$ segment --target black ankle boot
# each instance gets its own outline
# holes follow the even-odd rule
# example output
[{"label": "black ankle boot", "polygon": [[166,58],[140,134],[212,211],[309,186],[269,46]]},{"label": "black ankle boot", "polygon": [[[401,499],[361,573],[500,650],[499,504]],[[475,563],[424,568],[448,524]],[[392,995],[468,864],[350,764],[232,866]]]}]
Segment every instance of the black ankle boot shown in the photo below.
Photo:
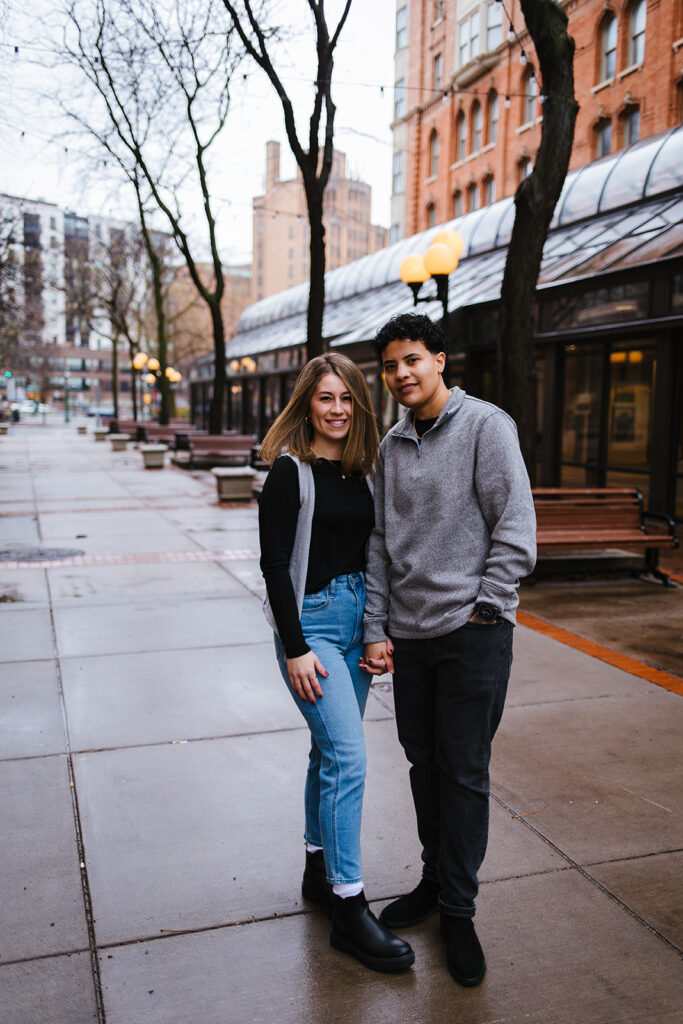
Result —
[{"label": "black ankle boot", "polygon": [[379,920],[390,928],[398,928],[407,927],[421,923],[438,910],[438,902],[440,890],[439,883],[422,878],[414,890],[387,905],[380,914]]},{"label": "black ankle boot", "polygon": [[454,979],[464,986],[473,987],[482,982],[486,969],[486,961],[471,918],[460,918],[441,914],[441,930],[445,941],[448,968]]},{"label": "black ankle boot", "polygon": [[413,964],[415,957],[411,946],[391,933],[372,913],[363,892],[345,899],[333,895],[333,915],[330,942],[335,949],[348,953],[373,970],[384,972],[400,971],[409,967]]},{"label": "black ankle boot", "polygon": [[310,853],[307,849],[305,868],[302,881],[302,896],[306,899],[321,905],[331,914],[333,901],[332,885],[326,879],[326,867],[322,849]]}]

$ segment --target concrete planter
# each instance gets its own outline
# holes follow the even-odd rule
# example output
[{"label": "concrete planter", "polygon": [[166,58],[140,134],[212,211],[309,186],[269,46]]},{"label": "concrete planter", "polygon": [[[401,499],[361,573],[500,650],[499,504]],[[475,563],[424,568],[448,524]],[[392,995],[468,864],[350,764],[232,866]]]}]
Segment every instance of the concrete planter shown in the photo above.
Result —
[{"label": "concrete planter", "polygon": [[108,428],[104,427],[96,427],[93,432],[94,434],[94,438],[96,442],[104,442],[109,435]]},{"label": "concrete planter", "polygon": [[118,452],[119,451],[125,451],[130,438],[128,434],[117,434],[113,433],[108,435],[112,447],[112,451]]},{"label": "concrete planter", "polygon": [[166,445],[160,444],[140,444],[139,449],[143,456],[144,464],[144,469],[164,469],[164,456],[167,449]]},{"label": "concrete planter", "polygon": [[78,425],[77,428],[77,433],[80,435],[84,435],[87,433],[87,429],[86,425]]},{"label": "concrete planter", "polygon": [[218,498],[221,501],[250,500],[252,496],[252,486],[256,471],[250,467],[214,467],[211,471],[216,479]]}]

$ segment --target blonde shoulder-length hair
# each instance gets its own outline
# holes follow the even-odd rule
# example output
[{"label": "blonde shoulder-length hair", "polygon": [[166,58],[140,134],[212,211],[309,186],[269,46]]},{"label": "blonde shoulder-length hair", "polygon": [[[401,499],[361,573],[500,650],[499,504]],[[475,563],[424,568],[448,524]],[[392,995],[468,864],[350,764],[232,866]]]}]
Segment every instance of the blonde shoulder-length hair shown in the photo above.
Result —
[{"label": "blonde shoulder-length hair", "polygon": [[260,456],[270,465],[284,450],[306,462],[313,463],[317,458],[312,449],[313,430],[308,418],[312,398],[321,379],[331,372],[341,379],[352,397],[353,417],[341,460],[341,468],[344,475],[352,473],[372,474],[379,448],[379,435],[367,383],[358,366],[348,357],[335,353],[328,353],[314,358],[303,367],[297,379],[291,399],[268,431],[260,447]]}]

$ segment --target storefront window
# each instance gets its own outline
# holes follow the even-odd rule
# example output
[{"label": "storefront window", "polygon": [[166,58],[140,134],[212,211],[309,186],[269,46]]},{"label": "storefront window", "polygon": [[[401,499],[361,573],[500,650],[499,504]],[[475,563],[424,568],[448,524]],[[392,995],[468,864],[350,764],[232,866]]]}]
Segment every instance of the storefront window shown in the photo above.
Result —
[{"label": "storefront window", "polygon": [[567,346],[565,350],[565,372],[562,437],[562,486],[596,486],[599,449],[603,359],[600,350],[577,350],[575,346]]},{"label": "storefront window", "polygon": [[655,361],[654,349],[614,349],[610,354],[610,387],[607,441],[607,463],[610,467],[649,469],[652,414],[652,404],[654,393]]}]

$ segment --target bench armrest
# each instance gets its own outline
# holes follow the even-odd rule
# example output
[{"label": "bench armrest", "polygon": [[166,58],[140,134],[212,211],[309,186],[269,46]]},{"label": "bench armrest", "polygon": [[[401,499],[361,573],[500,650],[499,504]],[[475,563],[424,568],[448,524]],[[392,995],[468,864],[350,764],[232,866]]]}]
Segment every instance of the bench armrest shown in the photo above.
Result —
[{"label": "bench armrest", "polygon": [[676,535],[676,527],[674,522],[667,514],[645,510],[642,514],[643,525],[647,525],[648,521],[656,522],[664,525],[669,536],[673,537],[676,541],[676,546],[678,546],[678,539]]}]

